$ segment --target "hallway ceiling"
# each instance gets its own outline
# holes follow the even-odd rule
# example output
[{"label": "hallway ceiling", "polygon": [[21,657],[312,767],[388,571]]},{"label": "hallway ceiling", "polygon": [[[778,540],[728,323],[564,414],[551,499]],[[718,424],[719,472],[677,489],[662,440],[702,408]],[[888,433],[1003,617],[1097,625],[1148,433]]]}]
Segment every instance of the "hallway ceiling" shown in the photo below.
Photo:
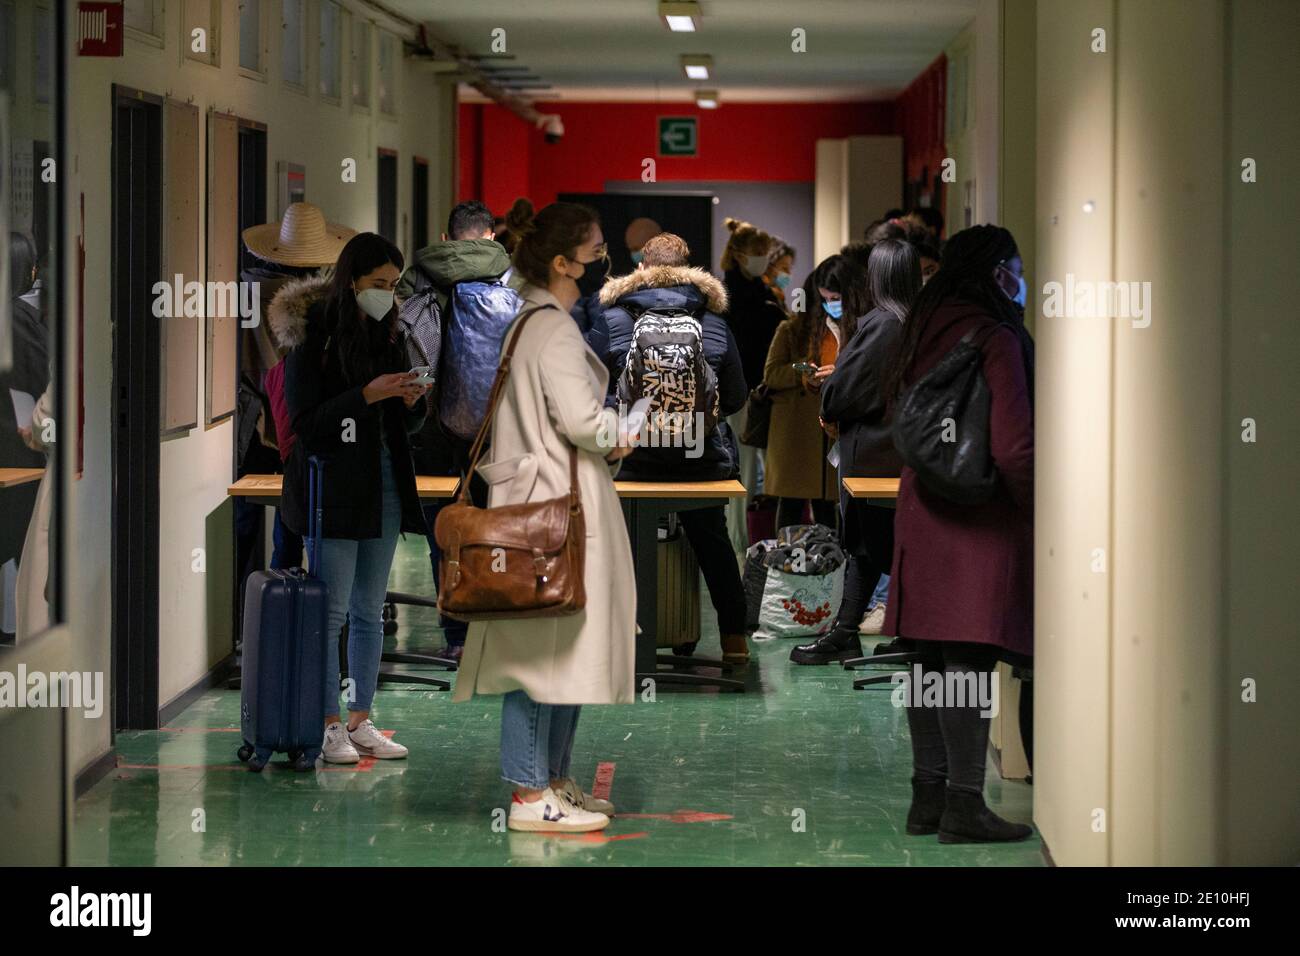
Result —
[{"label": "hallway ceiling", "polygon": [[[891,96],[902,90],[973,19],[977,0],[701,0],[702,22],[696,33],[672,33],[660,21],[655,0],[382,0],[385,7],[428,26],[434,35],[473,54],[490,55],[493,29],[505,28],[509,58],[492,65],[524,67],[554,88],[535,92],[538,100],[691,100],[697,88],[719,89],[721,102],[766,101],[855,100]],[[681,54],[709,54],[713,59],[713,76],[707,81],[687,81],[680,66]],[[791,30],[797,26],[807,30],[807,53],[791,52]],[[464,100],[480,98],[476,90],[461,88]]]}]

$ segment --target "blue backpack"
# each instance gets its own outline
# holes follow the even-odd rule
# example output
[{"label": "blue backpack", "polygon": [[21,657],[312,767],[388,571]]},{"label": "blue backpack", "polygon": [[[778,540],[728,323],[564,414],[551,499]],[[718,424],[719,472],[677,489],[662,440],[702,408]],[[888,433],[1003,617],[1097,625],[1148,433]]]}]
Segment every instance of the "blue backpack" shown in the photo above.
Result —
[{"label": "blue backpack", "polygon": [[460,282],[454,286],[449,300],[441,353],[439,419],[445,430],[467,441],[473,440],[486,414],[487,402],[498,364],[505,333],[518,313],[523,300],[507,283],[512,272],[508,271],[496,280]]}]

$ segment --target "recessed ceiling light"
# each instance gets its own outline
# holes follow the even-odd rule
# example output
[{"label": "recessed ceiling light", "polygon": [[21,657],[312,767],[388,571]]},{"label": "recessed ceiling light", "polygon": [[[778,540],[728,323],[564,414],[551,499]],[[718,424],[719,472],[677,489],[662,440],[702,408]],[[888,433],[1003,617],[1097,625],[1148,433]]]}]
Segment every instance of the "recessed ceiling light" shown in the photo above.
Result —
[{"label": "recessed ceiling light", "polygon": [[716,90],[697,90],[695,94],[696,104],[699,108],[708,109],[714,109],[718,107],[718,94]]},{"label": "recessed ceiling light", "polygon": [[694,0],[659,0],[659,15],[669,30],[676,32],[694,32],[699,29],[699,24],[701,13],[699,3]]},{"label": "recessed ceiling light", "polygon": [[687,78],[693,80],[705,80],[709,79],[712,66],[712,58],[708,55],[682,55],[681,64]]}]

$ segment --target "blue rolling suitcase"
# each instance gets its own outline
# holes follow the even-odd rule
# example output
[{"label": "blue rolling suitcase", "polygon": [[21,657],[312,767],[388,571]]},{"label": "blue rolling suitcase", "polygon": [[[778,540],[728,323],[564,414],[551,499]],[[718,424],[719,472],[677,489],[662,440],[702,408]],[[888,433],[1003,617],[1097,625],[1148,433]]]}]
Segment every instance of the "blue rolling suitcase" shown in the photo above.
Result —
[{"label": "blue rolling suitcase", "polygon": [[328,611],[328,586],[319,578],[322,466],[314,457],[309,464],[309,510],[312,563],[311,574],[302,569],[256,571],[247,578],[244,595],[241,724],[243,744],[237,754],[255,772],[261,771],[273,753],[286,752],[295,770],[312,770],[321,750],[325,704],[324,682]]}]

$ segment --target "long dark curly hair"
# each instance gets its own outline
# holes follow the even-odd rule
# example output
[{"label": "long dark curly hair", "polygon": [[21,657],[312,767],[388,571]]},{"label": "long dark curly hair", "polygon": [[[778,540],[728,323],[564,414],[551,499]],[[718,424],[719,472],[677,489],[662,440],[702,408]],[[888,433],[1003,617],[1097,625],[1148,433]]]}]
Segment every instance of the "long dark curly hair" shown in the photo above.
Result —
[{"label": "long dark curly hair", "polygon": [[373,380],[383,359],[399,340],[399,332],[396,307],[381,320],[376,322],[362,313],[358,305],[353,287],[356,281],[386,264],[393,264],[400,273],[404,265],[403,253],[392,243],[377,233],[358,233],[343,247],[337,262],[326,302],[325,326],[328,337],[326,348],[332,347],[336,350],[344,377],[350,386],[364,385]]},{"label": "long dark curly hair", "polygon": [[1011,233],[1004,228],[993,225],[977,225],[958,232],[949,239],[944,248],[939,269],[917,294],[905,320],[903,334],[895,359],[885,378],[884,389],[890,400],[896,400],[903,388],[930,320],[940,306],[951,300],[965,300],[980,306],[991,316],[1014,327],[1022,327],[1022,318],[1015,305],[995,282],[994,271],[997,265],[1018,256],[1018,248]]}]

